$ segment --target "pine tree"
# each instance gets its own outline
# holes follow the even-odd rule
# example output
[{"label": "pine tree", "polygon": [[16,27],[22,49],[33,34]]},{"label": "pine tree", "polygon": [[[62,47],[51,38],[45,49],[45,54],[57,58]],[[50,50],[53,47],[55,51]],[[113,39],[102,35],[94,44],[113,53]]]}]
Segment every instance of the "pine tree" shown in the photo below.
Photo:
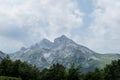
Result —
[{"label": "pine tree", "polygon": [[104,79],[107,80],[120,80],[120,59],[118,60],[112,61],[112,63],[108,65],[106,65],[105,69],[104,67],[104,72],[105,76]]},{"label": "pine tree", "polygon": [[67,75],[67,80],[79,80],[81,77],[80,66],[78,66],[76,67],[73,63],[68,70]]}]

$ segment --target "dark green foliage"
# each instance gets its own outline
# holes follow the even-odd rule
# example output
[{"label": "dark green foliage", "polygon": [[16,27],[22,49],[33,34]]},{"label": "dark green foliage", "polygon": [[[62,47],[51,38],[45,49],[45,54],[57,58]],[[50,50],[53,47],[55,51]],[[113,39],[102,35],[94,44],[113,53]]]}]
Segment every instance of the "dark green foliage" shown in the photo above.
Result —
[{"label": "dark green foliage", "polygon": [[84,80],[104,80],[103,77],[103,71],[100,71],[97,67],[94,72],[89,72],[84,75]]},{"label": "dark green foliage", "polygon": [[4,59],[0,62],[0,76],[8,76],[17,77],[21,77],[22,79],[23,80],[39,80],[39,70],[37,68],[30,65],[25,62],[21,62],[20,60],[12,61],[8,58],[10,57],[8,57]]},{"label": "dark green foliage", "polygon": [[105,75],[104,79],[107,80],[120,80],[120,60],[116,61],[117,60],[113,61],[112,62],[112,63],[108,65],[107,64],[105,68],[104,69],[104,74],[105,72],[104,76]]},{"label": "dark green foliage", "polygon": [[81,74],[80,71],[80,67],[76,67],[73,63],[69,69],[68,68],[67,76],[67,80],[79,80]]},{"label": "dark green foliage", "polygon": [[66,80],[66,74],[65,69],[62,65],[58,64],[56,64],[52,65],[49,69],[44,69],[41,73],[42,77],[41,75],[41,80]]},{"label": "dark green foliage", "polygon": [[[76,67],[74,64],[69,67],[71,68],[66,69],[65,67],[60,64],[53,64],[48,70],[47,68],[43,70],[40,72],[37,68],[30,65],[25,62],[21,62],[20,60],[12,61],[11,61],[9,57],[7,57],[1,61],[0,64],[0,76],[7,76],[11,76],[7,78],[3,77],[6,78],[7,79],[4,79],[3,80],[9,80],[8,78],[9,78],[11,79],[10,80],[14,79],[12,80],[22,80],[20,79],[25,80],[120,80],[120,60],[118,60],[112,61],[112,63],[108,65],[106,65],[106,67],[102,70],[101,70],[97,68],[92,72],[88,72],[83,74],[83,73],[80,72],[81,67]],[[14,78],[12,77],[16,77],[16,79]],[[0,80],[2,79],[0,77]]]}]

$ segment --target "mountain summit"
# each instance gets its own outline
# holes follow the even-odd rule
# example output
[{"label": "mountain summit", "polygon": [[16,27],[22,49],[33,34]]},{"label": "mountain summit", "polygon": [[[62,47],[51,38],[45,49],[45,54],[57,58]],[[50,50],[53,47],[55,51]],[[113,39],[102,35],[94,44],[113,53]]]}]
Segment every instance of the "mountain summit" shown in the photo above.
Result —
[{"label": "mountain summit", "polygon": [[83,69],[81,70],[84,72],[93,70],[97,67],[103,68],[101,67],[103,67],[112,60],[120,58],[120,55],[117,54],[113,55],[109,55],[109,56],[106,54],[99,54],[95,52],[84,46],[80,45],[76,43],[75,42],[64,35],[62,35],[62,36],[55,39],[54,42],[52,42],[46,39],[41,40],[40,42],[33,45],[23,50],[17,51],[17,52],[10,55],[10,57],[14,60],[19,59],[23,61],[25,61],[31,64],[36,65],[41,71],[43,68],[47,68],[49,67],[53,64],[59,63],[63,65],[67,68],[73,63],[77,66],[80,65],[82,65]]},{"label": "mountain summit", "polygon": [[39,43],[37,43],[35,44],[30,47],[31,49],[42,48],[48,48],[49,49],[52,45],[53,43],[46,39],[41,40]]},{"label": "mountain summit", "polygon": [[73,41],[64,35],[62,35],[62,36],[57,38],[54,40],[54,44],[64,44],[75,43]]},{"label": "mountain summit", "polygon": [[70,41],[70,39],[64,35],[62,35],[62,36],[55,39],[54,42],[57,41]]}]

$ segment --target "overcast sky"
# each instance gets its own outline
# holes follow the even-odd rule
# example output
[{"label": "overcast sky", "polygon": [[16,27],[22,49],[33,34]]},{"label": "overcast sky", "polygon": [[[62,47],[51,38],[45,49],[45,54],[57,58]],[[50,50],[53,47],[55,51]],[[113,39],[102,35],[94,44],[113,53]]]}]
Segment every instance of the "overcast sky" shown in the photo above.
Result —
[{"label": "overcast sky", "polygon": [[65,35],[72,39],[78,43],[88,47],[93,50],[97,52],[106,53],[110,52],[113,53],[120,53],[120,0],[0,0],[0,49],[1,51],[9,53],[14,52],[18,50],[22,47],[27,47],[35,43],[40,41],[41,39],[46,38],[52,41],[57,37],[62,36],[60,35]]}]

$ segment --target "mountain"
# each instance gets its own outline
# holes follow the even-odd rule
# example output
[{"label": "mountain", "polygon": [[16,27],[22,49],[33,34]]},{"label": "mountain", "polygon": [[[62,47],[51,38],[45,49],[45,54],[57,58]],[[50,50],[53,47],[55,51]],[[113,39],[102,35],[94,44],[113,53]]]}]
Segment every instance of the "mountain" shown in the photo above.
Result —
[{"label": "mountain", "polygon": [[90,71],[94,70],[96,67],[103,68],[105,65],[110,63],[112,59],[113,60],[118,59],[120,58],[120,54],[100,54],[95,52],[84,46],[80,45],[76,43],[75,42],[64,35],[62,35],[62,36],[55,39],[54,42],[52,42],[46,39],[41,40],[40,42],[35,44],[36,45],[33,45],[28,48],[20,48],[22,49],[16,52],[17,53],[10,54],[11,59],[15,60],[17,59],[21,59],[19,60],[25,61],[33,65],[36,65],[41,71],[44,68],[49,68],[52,64],[59,63],[63,65],[68,68],[70,65],[74,63],[77,66],[82,65],[82,70],[83,72]]},{"label": "mountain", "polygon": [[6,57],[6,54],[1,51],[0,52],[0,60]]}]

